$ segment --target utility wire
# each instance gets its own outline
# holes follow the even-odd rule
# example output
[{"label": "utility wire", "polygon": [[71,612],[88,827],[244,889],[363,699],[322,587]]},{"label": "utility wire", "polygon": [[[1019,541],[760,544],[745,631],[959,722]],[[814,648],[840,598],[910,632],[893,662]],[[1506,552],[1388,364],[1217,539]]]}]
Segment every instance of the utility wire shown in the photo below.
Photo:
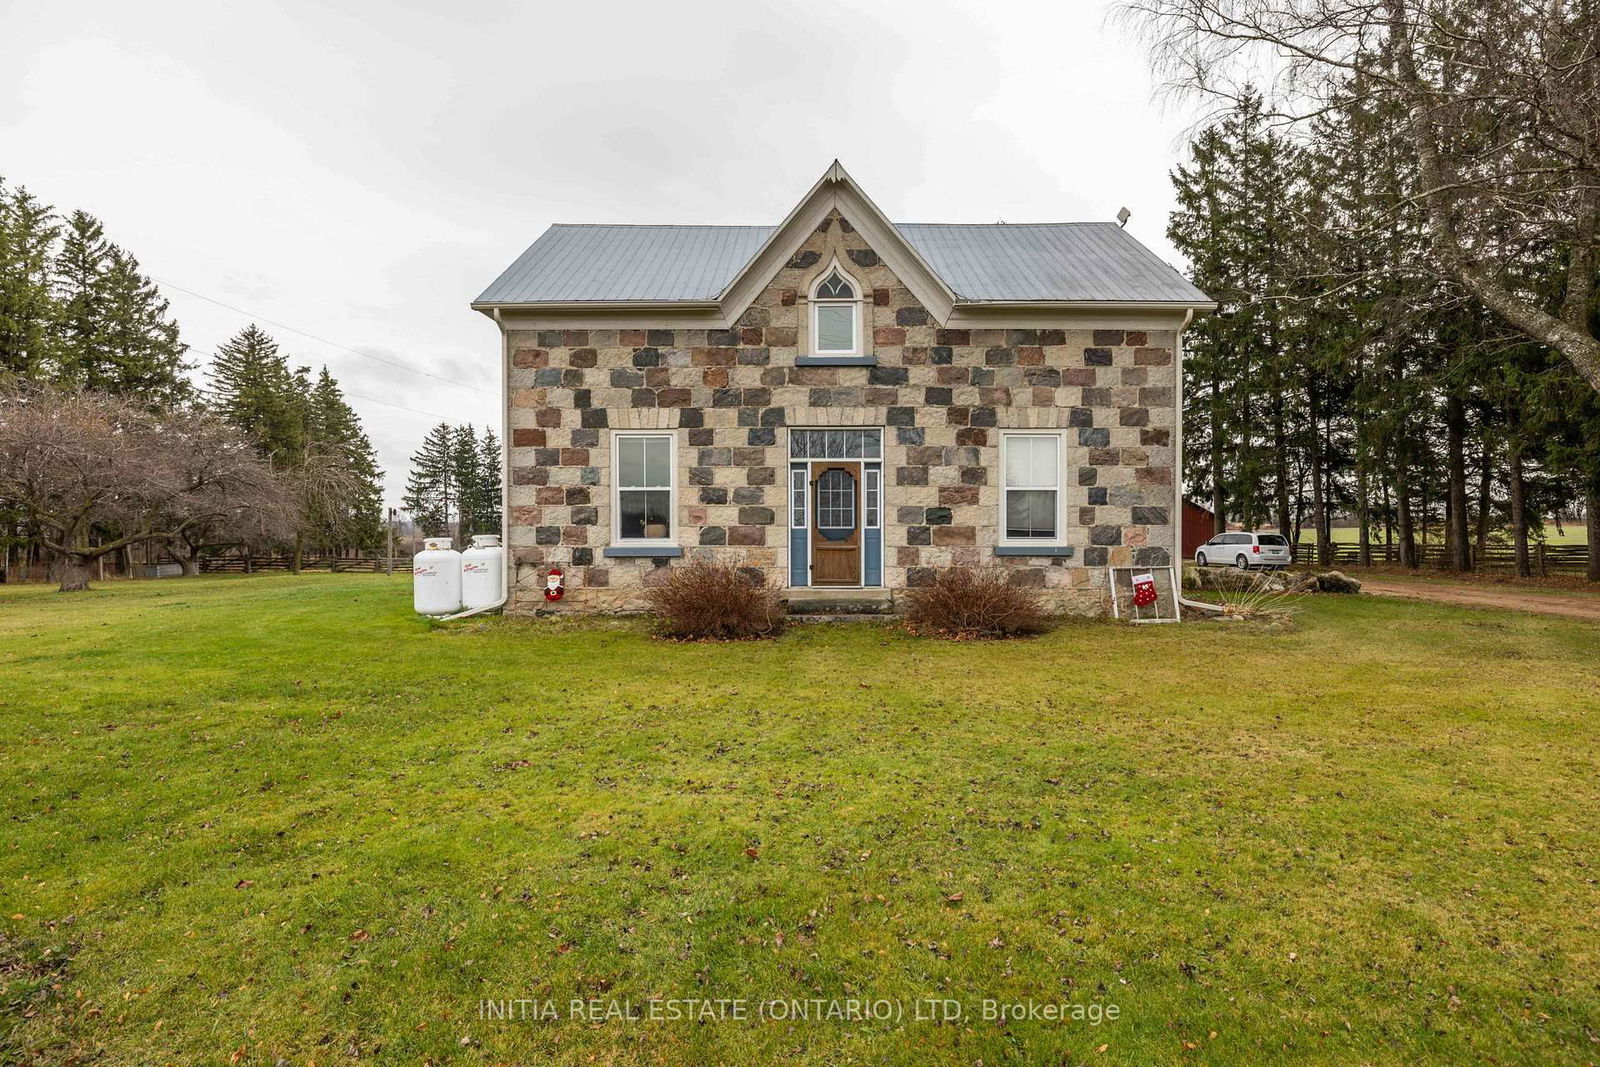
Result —
[{"label": "utility wire", "polygon": [[[367,353],[286,324],[152,276],[152,280],[163,286],[291,332],[318,342],[391,367],[478,392],[487,395],[495,395],[492,391],[466,382],[439,375],[402,363]],[[388,403],[384,401],[374,401],[380,403]]]},{"label": "utility wire", "polygon": [[[413,407],[395,402],[374,397],[350,389],[341,381],[338,385],[341,394],[346,397],[353,398],[413,413],[453,424],[457,421],[456,417]],[[219,345],[211,345],[213,352]],[[198,346],[202,348],[207,346]]]}]

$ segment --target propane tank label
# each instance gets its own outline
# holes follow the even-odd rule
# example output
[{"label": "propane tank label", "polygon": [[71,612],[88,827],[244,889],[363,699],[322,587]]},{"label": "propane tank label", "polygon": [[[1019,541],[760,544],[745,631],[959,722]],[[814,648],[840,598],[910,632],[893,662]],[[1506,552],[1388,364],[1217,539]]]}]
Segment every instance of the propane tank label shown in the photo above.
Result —
[{"label": "propane tank label", "polygon": [[432,576],[437,573],[434,565],[430,564],[426,564],[414,569],[415,576],[420,577],[427,577]]},{"label": "propane tank label", "polygon": [[465,562],[462,569],[464,573],[489,573],[489,568],[487,563]]}]

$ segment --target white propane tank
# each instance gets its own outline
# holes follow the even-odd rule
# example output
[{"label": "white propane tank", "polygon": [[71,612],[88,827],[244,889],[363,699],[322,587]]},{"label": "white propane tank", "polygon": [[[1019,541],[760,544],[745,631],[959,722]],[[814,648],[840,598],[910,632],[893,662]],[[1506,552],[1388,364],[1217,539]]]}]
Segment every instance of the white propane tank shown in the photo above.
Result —
[{"label": "white propane tank", "polygon": [[413,558],[414,594],[414,610],[425,615],[448,615],[461,610],[462,572],[462,556],[452,548],[449,538],[430,538],[424,540],[424,550]]},{"label": "white propane tank", "polygon": [[502,597],[502,581],[504,573],[504,550],[497,535],[475,535],[472,539],[472,547],[461,554],[461,596],[464,609],[487,607],[498,603]]}]

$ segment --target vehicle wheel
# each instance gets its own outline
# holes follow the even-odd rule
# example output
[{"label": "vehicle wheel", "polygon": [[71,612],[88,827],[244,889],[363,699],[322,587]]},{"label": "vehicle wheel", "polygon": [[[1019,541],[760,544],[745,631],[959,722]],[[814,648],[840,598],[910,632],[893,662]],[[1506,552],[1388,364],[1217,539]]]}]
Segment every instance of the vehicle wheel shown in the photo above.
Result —
[{"label": "vehicle wheel", "polygon": [[1249,569],[1248,557],[1242,554],[1236,558],[1236,566],[1238,570],[1245,571]]},{"label": "vehicle wheel", "polygon": [[1202,551],[1196,554],[1195,560],[1197,567],[1205,567],[1208,565],[1206,557]]}]

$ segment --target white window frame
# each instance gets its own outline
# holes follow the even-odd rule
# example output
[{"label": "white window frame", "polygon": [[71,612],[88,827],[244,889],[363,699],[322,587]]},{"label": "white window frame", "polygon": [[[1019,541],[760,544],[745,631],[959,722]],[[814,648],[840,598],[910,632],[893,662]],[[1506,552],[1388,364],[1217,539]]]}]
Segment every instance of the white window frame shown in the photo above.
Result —
[{"label": "white window frame", "polygon": [[[1066,544],[1066,487],[1067,477],[1066,434],[1058,431],[1019,430],[1015,431],[1002,431],[1000,439],[999,470],[1000,495],[998,517],[998,543],[1007,546],[1037,546],[1054,547]],[[1057,443],[1057,484],[1053,486],[1041,485],[1009,486],[1007,476],[1010,441],[1014,438],[1052,438]],[[1052,490],[1056,493],[1056,509],[1055,536],[1051,538],[1012,538],[1007,536],[1007,497],[1013,491]]]},{"label": "white window frame", "polygon": [[[807,317],[809,332],[808,341],[809,355],[837,359],[861,358],[866,356],[864,325],[867,293],[861,282],[844,268],[835,256],[826,268],[815,277],[808,291],[808,307]],[[853,344],[849,350],[825,350],[821,348],[818,315],[821,307],[847,307],[851,309],[853,320]],[[818,298],[817,289],[836,272],[852,287],[857,295],[851,299]]]},{"label": "white window frame", "polygon": [[[672,431],[633,431],[613,430],[611,436],[610,491],[612,544],[620,546],[676,546],[679,526],[678,487],[678,455],[677,434]],[[620,442],[630,438],[654,438],[667,440],[669,449],[669,482],[667,487],[669,494],[669,522],[668,536],[664,538],[624,538],[620,533],[621,516],[620,499],[623,488],[620,484]],[[661,487],[651,486],[634,488],[657,490]]]},{"label": "white window frame", "polygon": [[882,460],[865,460],[862,468],[863,474],[862,525],[863,529],[882,529]]}]

